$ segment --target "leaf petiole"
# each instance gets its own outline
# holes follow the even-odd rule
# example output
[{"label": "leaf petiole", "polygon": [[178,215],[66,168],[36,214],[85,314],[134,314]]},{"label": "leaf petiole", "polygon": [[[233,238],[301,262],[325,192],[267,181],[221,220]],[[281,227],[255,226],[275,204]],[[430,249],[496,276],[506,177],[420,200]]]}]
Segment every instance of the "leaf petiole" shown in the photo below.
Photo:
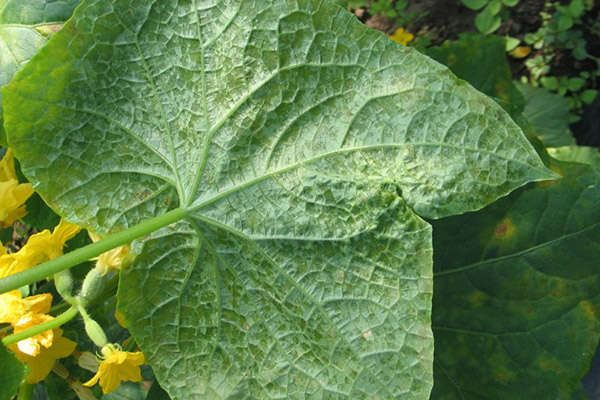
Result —
[{"label": "leaf petiole", "polygon": [[76,307],[70,307],[67,311],[61,314],[55,318],[49,321],[40,324],[33,327],[12,335],[2,338],[2,343],[4,346],[8,346],[30,337],[61,326],[73,318],[79,313]]},{"label": "leaf petiole", "polygon": [[182,219],[187,215],[187,210],[179,208],[143,222],[130,228],[107,237],[99,241],[73,251],[62,256],[13,275],[0,279],[0,293],[4,293],[41,280],[59,272],[72,267],[119,246],[129,243],[134,240],[147,235],[159,229],[169,225]]}]

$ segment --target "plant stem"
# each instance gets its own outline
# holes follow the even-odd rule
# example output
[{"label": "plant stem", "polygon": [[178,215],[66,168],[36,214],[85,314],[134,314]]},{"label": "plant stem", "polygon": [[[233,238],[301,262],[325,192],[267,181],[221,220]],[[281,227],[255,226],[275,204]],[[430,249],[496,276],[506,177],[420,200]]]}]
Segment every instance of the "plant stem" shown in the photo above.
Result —
[{"label": "plant stem", "polygon": [[62,256],[13,275],[0,279],[0,293],[4,293],[46,278],[47,277],[88,260],[114,248],[131,242],[136,239],[147,235],[163,227],[167,226],[184,218],[188,212],[184,209],[178,208],[162,215],[156,217],[125,230],[105,238],[97,242],[75,250]]},{"label": "plant stem", "polygon": [[76,316],[78,312],[76,307],[71,307],[64,313],[59,315],[55,318],[49,321],[40,324],[33,327],[12,335],[2,338],[2,345],[7,346],[13,344],[25,339],[58,327],[64,324]]},{"label": "plant stem", "polygon": [[35,386],[24,381],[20,384],[17,400],[29,400],[32,398],[34,387]]}]

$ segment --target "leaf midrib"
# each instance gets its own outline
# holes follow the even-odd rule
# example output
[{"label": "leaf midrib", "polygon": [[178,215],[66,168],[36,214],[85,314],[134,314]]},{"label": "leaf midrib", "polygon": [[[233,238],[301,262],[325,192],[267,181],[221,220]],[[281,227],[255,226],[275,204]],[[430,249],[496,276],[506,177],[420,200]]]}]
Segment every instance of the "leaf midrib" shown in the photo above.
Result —
[{"label": "leaf midrib", "polygon": [[190,205],[187,210],[191,212],[197,211],[231,194],[262,181],[289,171],[312,163],[328,157],[356,151],[372,150],[384,148],[395,148],[427,146],[451,148],[485,154],[525,166],[542,174],[547,176],[547,171],[534,168],[523,162],[499,155],[493,152],[476,148],[460,146],[447,143],[425,142],[415,142],[411,143],[390,143],[353,147],[349,147],[328,152],[313,157],[264,174],[220,192],[216,195],[207,199]]}]

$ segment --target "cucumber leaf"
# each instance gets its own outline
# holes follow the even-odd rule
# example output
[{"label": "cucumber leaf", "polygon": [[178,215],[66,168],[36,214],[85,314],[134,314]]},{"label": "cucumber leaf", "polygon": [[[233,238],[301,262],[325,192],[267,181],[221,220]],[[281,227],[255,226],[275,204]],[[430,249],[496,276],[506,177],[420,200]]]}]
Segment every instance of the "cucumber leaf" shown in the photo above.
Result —
[{"label": "cucumber leaf", "polygon": [[532,184],[477,212],[434,221],[434,279],[435,291],[432,321],[436,344],[434,372],[435,384],[431,399],[478,399],[587,398],[579,382],[588,370],[600,336],[598,317],[600,306],[598,265],[600,261],[600,172],[588,166],[555,162],[553,168],[565,176],[562,180]]},{"label": "cucumber leaf", "polygon": [[[59,29],[64,21],[69,18],[73,10],[80,0],[5,0],[0,3],[0,88],[7,84],[15,74],[19,70],[47,43],[47,38]],[[6,140],[3,126],[2,107],[2,95],[0,91],[0,144],[6,146]]]},{"label": "cucumber leaf", "polygon": [[442,65],[367,28],[341,7],[319,0],[177,1],[88,0],[4,90],[7,137],[32,185],[61,216],[101,234],[120,230],[179,206],[187,210],[187,218],[131,246],[136,260],[120,274],[119,307],[164,390],[174,399],[205,398],[428,398],[432,384],[433,339],[430,328],[432,281],[431,228],[420,216],[439,217],[480,208],[527,182],[556,177],[542,163],[520,129],[496,103],[457,78]]},{"label": "cucumber leaf", "polygon": [[17,394],[18,388],[21,382],[25,377],[29,371],[28,367],[24,364],[17,360],[12,352],[8,350],[5,346],[0,344],[0,362],[2,366],[2,374],[0,374],[0,400],[10,400]]},{"label": "cucumber leaf", "polygon": [[536,87],[518,82],[515,82],[516,87],[524,96],[526,103],[523,114],[533,126],[535,130],[546,146],[552,147],[567,146],[571,146],[575,145],[575,139],[569,129],[569,106],[565,97],[553,93],[541,87]]}]

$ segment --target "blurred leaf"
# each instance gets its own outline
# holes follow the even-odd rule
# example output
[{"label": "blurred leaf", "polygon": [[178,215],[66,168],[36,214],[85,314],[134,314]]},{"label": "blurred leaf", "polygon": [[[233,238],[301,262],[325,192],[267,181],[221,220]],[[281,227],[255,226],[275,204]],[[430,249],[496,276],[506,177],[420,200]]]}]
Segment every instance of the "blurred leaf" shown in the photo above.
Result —
[{"label": "blurred leaf", "polygon": [[556,77],[550,76],[552,77],[541,77],[540,82],[546,90],[555,90],[558,88],[559,84],[558,80]]},{"label": "blurred leaf", "polygon": [[600,336],[598,317],[600,304],[600,172],[587,166],[555,162],[552,168],[565,176],[562,180],[532,184],[475,213],[434,221],[434,288],[433,328],[436,343],[433,399],[509,399],[513,400],[586,398],[579,381],[586,372]]},{"label": "blurred leaf", "polygon": [[500,0],[492,0],[489,4],[488,6],[492,15],[496,15],[501,11],[502,7],[502,1]]},{"label": "blurred leaf", "polygon": [[600,153],[599,148],[583,146],[563,146],[565,147],[549,148],[548,153],[553,157],[559,160],[567,162],[574,162],[592,165],[596,168],[600,168]]},{"label": "blurred leaf", "polygon": [[573,17],[575,18],[579,17],[585,12],[585,8],[582,0],[571,0],[571,2],[568,7],[569,14]]},{"label": "blurred leaf", "polygon": [[568,82],[568,87],[569,91],[575,92],[581,89],[585,84],[585,80],[581,78],[576,77],[574,78],[570,78]]},{"label": "blurred leaf", "polygon": [[573,26],[573,20],[571,16],[567,15],[560,15],[557,22],[559,31],[565,31],[569,29]]},{"label": "blurred leaf", "polygon": [[505,37],[505,46],[506,51],[510,51],[514,49],[519,45],[521,41],[519,39],[512,37],[509,36]]},{"label": "blurred leaf", "polygon": [[593,89],[588,89],[583,92],[581,96],[581,100],[586,104],[591,104],[595,99],[597,95],[598,91]]},{"label": "blurred leaf", "polygon": [[1,367],[0,371],[0,400],[9,400],[17,393],[19,385],[29,371],[28,368],[14,357],[12,352],[10,351],[4,346],[0,344],[0,363]]},{"label": "blurred leaf", "polygon": [[523,114],[527,118],[543,141],[546,146],[551,147],[556,147],[575,144],[575,140],[569,129],[569,109],[567,101],[564,97],[550,92],[542,88],[537,88],[530,85],[515,82],[516,87],[520,90],[524,97],[526,105]]},{"label": "blurred leaf", "polygon": [[489,5],[475,17],[475,25],[480,32],[484,34],[489,34],[495,31],[500,27],[501,21],[501,17],[493,12],[493,8]]},{"label": "blurred leaf", "polygon": [[467,7],[473,10],[478,10],[484,7],[488,2],[488,0],[461,0],[462,3]]},{"label": "blurred leaf", "polygon": [[506,46],[504,38],[493,36],[486,36],[478,34],[465,33],[460,35],[459,40],[455,41],[446,41],[442,46],[426,49],[425,53],[439,62],[448,66],[458,77],[467,81],[477,89],[490,96],[515,105],[518,110],[523,110],[525,103],[523,96],[513,83],[511,71],[505,53]]}]

